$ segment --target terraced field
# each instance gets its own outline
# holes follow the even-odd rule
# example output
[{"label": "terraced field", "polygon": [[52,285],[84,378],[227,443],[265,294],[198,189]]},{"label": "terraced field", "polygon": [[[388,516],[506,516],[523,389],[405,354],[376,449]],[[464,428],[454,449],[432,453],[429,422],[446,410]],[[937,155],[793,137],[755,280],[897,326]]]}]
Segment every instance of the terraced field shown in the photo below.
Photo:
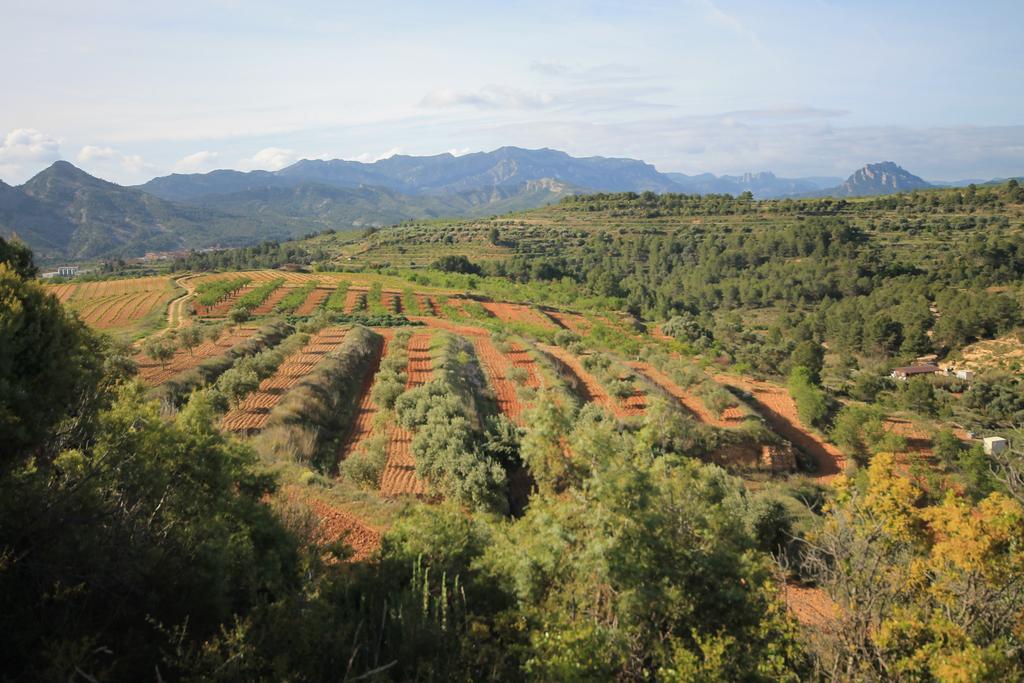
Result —
[{"label": "terraced field", "polygon": [[221,427],[227,431],[253,433],[260,430],[265,424],[270,412],[286,392],[313,370],[326,355],[340,347],[346,335],[346,329],[332,326],[313,335],[308,343],[298,352],[285,359],[274,375],[262,381],[258,389],[247,396],[224,416]]},{"label": "terraced field", "polygon": [[358,310],[364,310],[367,306],[367,300],[369,291],[369,287],[351,286],[347,289],[344,311],[347,314],[351,314]]},{"label": "terraced field", "polygon": [[[387,462],[381,477],[380,488],[381,494],[387,496],[410,495],[422,496],[427,493],[426,485],[415,472],[416,464],[411,450],[412,432],[399,426],[393,426],[390,431],[387,452]],[[430,333],[417,333],[411,336],[407,348],[408,352],[407,377],[406,390],[413,388],[429,382],[433,373],[430,351]]]},{"label": "terraced field", "polygon": [[565,368],[574,375],[582,389],[581,399],[585,402],[593,402],[608,410],[619,419],[642,415],[645,408],[645,402],[641,396],[633,396],[621,401],[611,396],[591,373],[585,369],[579,358],[561,347],[544,344],[540,344],[539,348],[562,363]]},{"label": "terraced field", "polygon": [[134,356],[140,378],[146,385],[155,386],[161,384],[174,376],[199,365],[202,361],[222,354],[237,344],[250,338],[257,331],[257,327],[239,326],[226,331],[214,341],[206,340],[191,351],[179,348],[167,363],[162,364],[149,358],[141,351]]},{"label": "terraced field", "polygon": [[507,323],[520,323],[544,329],[555,329],[556,325],[550,318],[527,305],[501,302],[483,302],[482,306],[496,318]]},{"label": "terraced field", "polygon": [[387,356],[394,336],[394,331],[389,328],[378,330],[383,337],[383,343],[381,348],[364,380],[360,393],[357,412],[350,430],[340,449],[339,460],[345,460],[358,449],[361,444],[373,434],[374,418],[379,411],[379,406],[373,401],[372,392],[376,381],[382,358]]},{"label": "terraced field", "polygon": [[180,291],[169,277],[144,277],[139,278],[53,285],[46,287],[59,299],[78,314],[85,323],[96,329],[107,331],[128,331],[148,325],[159,324],[159,319],[168,304]]},{"label": "terraced field", "polygon": [[678,400],[680,404],[698,420],[707,424],[719,427],[735,427],[743,420],[743,413],[737,408],[728,408],[719,416],[712,413],[698,396],[676,384],[669,376],[658,370],[651,363],[641,362],[629,362],[629,366]]},{"label": "terraced field", "polygon": [[318,310],[332,293],[334,288],[326,287],[318,287],[312,290],[306,299],[294,312],[295,315],[302,316],[307,316],[311,315]]}]

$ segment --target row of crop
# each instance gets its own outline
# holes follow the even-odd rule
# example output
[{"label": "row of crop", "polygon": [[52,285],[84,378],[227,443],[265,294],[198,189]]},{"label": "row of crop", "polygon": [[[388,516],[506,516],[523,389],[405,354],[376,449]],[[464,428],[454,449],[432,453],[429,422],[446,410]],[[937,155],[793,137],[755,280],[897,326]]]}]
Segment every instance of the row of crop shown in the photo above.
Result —
[{"label": "row of crop", "polygon": [[312,280],[299,287],[291,289],[288,294],[277,303],[275,310],[281,313],[290,313],[300,306],[318,285],[318,281]]},{"label": "row of crop", "polygon": [[508,511],[508,472],[520,469],[518,450],[519,431],[508,419],[496,414],[496,404],[471,344],[463,338],[445,333],[437,335],[435,379],[421,386],[406,391],[394,401],[398,425],[413,432],[412,449],[416,463],[416,473],[437,493],[460,504],[484,510]]},{"label": "row of crop", "polygon": [[381,478],[387,463],[390,428],[396,421],[394,409],[396,400],[405,392],[408,379],[407,369],[409,356],[408,344],[413,332],[406,328],[396,333],[390,343],[388,353],[382,360],[373,384],[371,398],[377,409],[370,437],[364,440],[356,451],[350,454],[340,465],[341,474],[367,490],[380,487]]},{"label": "row of crop", "polygon": [[250,278],[246,277],[237,277],[237,278],[218,280],[212,280],[201,283],[196,286],[197,302],[204,306],[212,306],[222,299],[235,293],[250,282]]},{"label": "row of crop", "polygon": [[383,339],[380,335],[364,327],[356,326],[347,334],[341,347],[326,356],[313,372],[302,379],[273,409],[257,442],[257,447],[266,457],[291,459],[324,473],[329,472],[334,467],[336,455],[358,409],[358,394],[364,378],[381,346]]},{"label": "row of crop", "polygon": [[345,309],[348,287],[348,282],[342,281],[337,284],[337,288],[333,291],[327,299],[324,305],[325,309],[331,312],[343,313]]},{"label": "row of crop", "polygon": [[240,360],[257,355],[279,344],[294,331],[292,326],[282,321],[275,321],[262,327],[252,336],[233,346],[222,354],[205,360],[197,366],[189,369],[172,378],[153,390],[153,395],[167,405],[179,407],[185,403],[192,391],[214,383]]},{"label": "row of crop", "polygon": [[250,312],[264,302],[270,294],[283,285],[285,281],[284,278],[277,278],[261,284],[245,294],[235,303],[234,310]]}]

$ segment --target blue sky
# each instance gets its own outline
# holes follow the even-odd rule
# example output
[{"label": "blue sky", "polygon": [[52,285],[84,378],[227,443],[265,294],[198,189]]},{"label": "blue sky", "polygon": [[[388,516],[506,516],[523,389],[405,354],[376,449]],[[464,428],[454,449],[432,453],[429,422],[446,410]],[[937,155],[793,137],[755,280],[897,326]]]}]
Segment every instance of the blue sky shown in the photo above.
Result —
[{"label": "blue sky", "polygon": [[216,168],[278,168],[299,158],[375,159],[395,153],[418,154],[488,150],[504,145],[559,148],[575,155],[627,156],[646,160],[664,171],[731,173],[771,170],[781,175],[845,175],[866,162],[892,160],[929,179],[985,178],[1024,173],[1024,2],[754,2],[723,0],[547,2],[262,2],[177,0],[173,3],[0,0],[0,179],[19,183],[60,157],[103,177],[128,184],[171,172],[207,171]]}]

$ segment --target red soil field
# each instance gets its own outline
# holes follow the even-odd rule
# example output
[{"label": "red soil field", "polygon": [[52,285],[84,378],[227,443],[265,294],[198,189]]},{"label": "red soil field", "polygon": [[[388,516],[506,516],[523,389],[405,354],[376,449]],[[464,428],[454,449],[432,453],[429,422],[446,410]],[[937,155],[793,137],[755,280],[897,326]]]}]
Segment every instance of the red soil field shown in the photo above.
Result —
[{"label": "red soil field", "polygon": [[524,304],[497,302],[482,302],[482,306],[494,316],[504,322],[517,322],[547,329],[556,329],[555,323],[549,318]]},{"label": "red soil field", "polygon": [[439,317],[442,315],[441,308],[433,298],[423,293],[416,293],[415,296],[418,302],[423,315]]},{"label": "red soil field", "polygon": [[[388,457],[381,479],[380,493],[387,496],[408,495],[422,496],[428,492],[425,482],[417,476],[415,469],[415,459],[411,450],[412,432],[395,425],[391,430],[387,449]],[[430,355],[430,333],[416,333],[411,336],[408,345],[408,363],[406,367],[407,381],[406,388],[410,389],[429,382],[432,375],[432,363]]]},{"label": "red soil field", "polygon": [[345,459],[358,448],[361,443],[372,435],[373,427],[373,420],[379,408],[372,400],[372,390],[375,383],[382,359],[387,353],[395,332],[388,328],[376,330],[384,337],[383,344],[373,361],[364,379],[360,394],[358,410],[350,430],[343,443],[339,453],[339,461]]},{"label": "red soil field", "polygon": [[222,317],[226,316],[240,298],[250,291],[257,287],[258,283],[250,283],[233,294],[210,306],[205,306],[196,302],[195,307],[196,315],[200,317]]},{"label": "red soil field", "polygon": [[197,366],[204,360],[220,355],[235,345],[252,336],[256,331],[256,327],[238,327],[225,332],[215,341],[205,341],[195,348],[191,354],[185,349],[179,349],[165,367],[148,358],[141,351],[134,356],[139,376],[145,384],[152,386],[159,385],[174,376],[184,371]]},{"label": "red soil field", "polygon": [[753,379],[722,375],[713,378],[722,385],[730,384],[752,394],[754,405],[775,431],[798,447],[814,459],[818,469],[816,478],[824,482],[829,482],[841,473],[845,466],[845,457],[837,447],[825,441],[803,425],[799,419],[795,403],[785,388]]},{"label": "red soil field", "polygon": [[[517,383],[509,377],[509,373],[516,365],[512,359],[504,354],[497,348],[489,337],[476,336],[472,338],[481,365],[496,395],[499,410],[517,424],[523,425],[523,411],[526,407],[517,399]],[[531,365],[526,367],[529,377],[525,386],[540,387]],[[521,354],[532,360],[521,348],[517,346],[518,356]]]},{"label": "red soil field", "polygon": [[588,334],[591,328],[590,322],[584,317],[578,314],[545,309],[544,312],[549,317],[559,326],[581,336]]},{"label": "red soil field", "polygon": [[719,427],[735,427],[742,421],[742,412],[736,408],[727,409],[721,417],[715,415],[708,410],[699,397],[689,392],[678,385],[667,375],[646,362],[629,362],[629,366],[677,399],[683,407],[701,422]]},{"label": "red soil field", "polygon": [[346,298],[345,302],[344,313],[350,314],[359,309],[365,308],[368,291],[368,287],[362,287],[350,286],[346,293]]},{"label": "red soil field", "polygon": [[470,316],[464,307],[465,299],[458,297],[449,297],[446,302],[448,306],[458,312],[462,316]]},{"label": "red soil field", "polygon": [[589,402],[594,402],[608,410],[620,419],[642,414],[642,408],[638,408],[635,397],[626,400],[634,403],[621,403],[608,394],[592,374],[587,371],[577,357],[563,348],[551,345],[542,344],[538,347],[560,361],[578,378],[584,387],[587,395],[583,398]]},{"label": "red soil field", "polygon": [[350,561],[363,561],[373,555],[380,546],[382,531],[378,528],[365,522],[353,514],[312,494],[311,492],[293,485],[287,487],[283,492],[285,498],[293,502],[298,502],[308,507],[317,520],[316,540],[325,545],[342,540],[354,550]]},{"label": "red soil field", "polygon": [[257,390],[251,393],[236,407],[232,409],[224,416],[221,427],[227,431],[256,432],[264,426],[271,410],[275,407],[287,390],[293,387],[316,367],[325,355],[338,348],[342,343],[346,334],[346,330],[334,327],[325,329],[313,335],[308,344],[299,351],[285,359],[274,375],[263,380]]},{"label": "red soil field", "polygon": [[445,330],[463,336],[488,336],[489,332],[483,328],[467,325],[462,325],[455,323],[443,318],[433,318],[420,316],[416,316],[409,319],[421,322],[427,326]]},{"label": "red soil field", "polygon": [[675,340],[670,336],[665,334],[662,330],[660,325],[652,325],[648,327],[648,332],[650,336],[660,341],[664,341],[669,342]]},{"label": "red soil field", "polygon": [[47,286],[46,291],[56,296],[61,303],[66,302],[74,293],[79,285],[72,283],[65,283],[58,285]]},{"label": "red soil field", "polygon": [[334,288],[323,288],[319,287],[312,290],[306,300],[295,309],[294,314],[300,316],[309,316],[316,312],[326,300],[334,290]]},{"label": "red soil field", "polygon": [[289,294],[293,291],[293,288],[281,286],[269,294],[262,304],[253,309],[252,315],[266,315],[274,312],[276,305]]},{"label": "red soil field", "polygon": [[97,329],[107,329],[124,326],[144,317],[172,296],[173,292],[167,289],[156,291],[140,291],[118,295],[85,306],[80,309],[79,314],[83,321]]},{"label": "red soil field", "polygon": [[381,303],[387,310],[393,313],[398,314],[402,313],[403,308],[402,303],[402,293],[394,290],[382,290],[382,299]]},{"label": "red soil field", "polygon": [[838,616],[838,606],[822,588],[804,586],[788,581],[782,588],[783,597],[789,610],[798,621],[805,626],[818,627],[826,627],[834,623]]}]

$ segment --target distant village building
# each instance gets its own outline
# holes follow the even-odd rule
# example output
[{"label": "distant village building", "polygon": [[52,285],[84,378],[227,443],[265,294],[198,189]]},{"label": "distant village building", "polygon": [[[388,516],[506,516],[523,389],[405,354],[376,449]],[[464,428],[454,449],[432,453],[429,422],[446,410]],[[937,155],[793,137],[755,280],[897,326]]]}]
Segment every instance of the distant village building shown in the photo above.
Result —
[{"label": "distant village building", "polygon": [[79,270],[78,266],[59,266],[57,270],[57,275],[61,277],[74,277],[78,275]]},{"label": "distant village building", "polygon": [[939,367],[930,363],[925,363],[916,365],[899,367],[894,369],[890,375],[893,379],[904,380],[914,376],[935,374],[939,371]]},{"label": "distant village building", "polygon": [[967,381],[973,380],[975,373],[971,370],[961,369],[955,371],[955,376],[959,379]]},{"label": "distant village building", "polygon": [[1007,440],[1001,437],[996,437],[985,437],[983,440],[983,444],[984,452],[988,455],[997,455],[1008,449],[1008,444]]}]

